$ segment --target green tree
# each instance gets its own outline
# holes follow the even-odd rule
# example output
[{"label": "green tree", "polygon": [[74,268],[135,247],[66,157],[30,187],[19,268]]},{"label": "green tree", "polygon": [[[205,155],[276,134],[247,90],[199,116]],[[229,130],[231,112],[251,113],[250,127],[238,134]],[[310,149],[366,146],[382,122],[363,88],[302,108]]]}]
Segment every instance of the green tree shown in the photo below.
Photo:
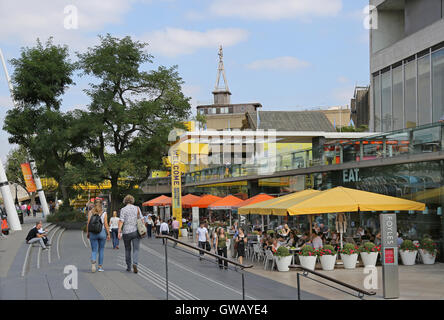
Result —
[{"label": "green tree", "polygon": [[[91,98],[89,109],[89,119],[92,132],[87,140],[90,152],[96,159],[95,165],[101,168],[103,178],[111,181],[112,209],[117,208],[122,194],[148,178],[151,169],[157,169],[161,164],[161,157],[167,154],[168,133],[172,128],[183,127],[180,122],[190,116],[189,98],[183,95],[181,86],[183,82],[177,71],[177,66],[169,68],[161,66],[156,70],[143,71],[142,66],[152,62],[153,57],[145,51],[147,44],[132,40],[130,37],[119,39],[108,34],[100,37],[100,44],[87,50],[85,54],[78,54],[80,67],[85,75],[94,76],[99,81],[90,84],[90,89],[86,91]],[[119,182],[119,177],[126,180]]]},{"label": "green tree", "polygon": [[73,182],[73,175],[69,174],[76,165],[82,165],[87,161],[83,153],[82,147],[88,132],[89,127],[81,112],[75,111],[64,113],[59,110],[62,96],[69,85],[73,84],[72,75],[76,65],[68,60],[68,48],[64,46],[57,46],[52,44],[52,39],[48,39],[44,47],[38,39],[37,44],[34,48],[22,48],[20,59],[12,59],[12,63],[15,68],[12,78],[14,87],[13,94],[18,106],[8,111],[3,128],[10,134],[9,141],[25,148],[36,161],[38,169],[40,175],[54,178],[58,183],[65,204],[69,204],[69,190]]}]

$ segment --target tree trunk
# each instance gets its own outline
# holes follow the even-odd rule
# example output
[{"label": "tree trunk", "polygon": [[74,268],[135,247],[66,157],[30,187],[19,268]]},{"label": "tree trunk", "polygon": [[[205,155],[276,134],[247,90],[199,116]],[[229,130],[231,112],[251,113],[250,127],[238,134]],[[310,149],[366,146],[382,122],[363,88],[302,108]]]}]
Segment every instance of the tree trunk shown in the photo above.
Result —
[{"label": "tree trunk", "polygon": [[109,213],[110,213],[114,211],[118,211],[118,210],[120,206],[120,196],[118,186],[118,180],[117,176],[112,176],[111,181],[111,200]]}]

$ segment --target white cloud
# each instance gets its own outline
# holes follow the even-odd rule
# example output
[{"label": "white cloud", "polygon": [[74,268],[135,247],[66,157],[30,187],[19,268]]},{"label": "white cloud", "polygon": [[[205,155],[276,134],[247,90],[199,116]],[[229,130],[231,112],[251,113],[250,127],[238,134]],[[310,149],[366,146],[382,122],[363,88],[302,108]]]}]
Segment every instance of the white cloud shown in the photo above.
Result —
[{"label": "white cloud", "polygon": [[337,78],[337,82],[344,84],[349,82],[349,79],[348,78],[344,76],[341,76]]},{"label": "white cloud", "polygon": [[351,98],[353,97],[355,87],[353,86],[349,86],[345,87],[339,88],[333,90],[331,95],[333,100],[335,104],[340,105],[350,105]]},{"label": "white cloud", "polygon": [[151,52],[171,57],[174,57],[183,54],[190,54],[201,48],[214,48],[221,44],[225,47],[231,46],[246,40],[248,36],[248,32],[242,29],[229,28],[223,29],[212,29],[203,32],[176,28],[165,28],[167,29],[154,31],[146,34],[141,37],[143,41],[149,42]]},{"label": "white cloud", "polygon": [[[63,42],[77,49],[83,49],[92,44],[97,37],[89,38],[87,33],[100,31],[109,24],[116,24],[123,23],[123,18],[135,2],[151,2],[148,0],[109,0],[105,1],[101,0],[75,0],[67,1],[41,0],[37,1],[33,0],[17,0],[13,1],[0,1],[0,19],[2,27],[0,30],[0,42],[23,43],[23,41],[26,45],[33,44],[38,36],[42,41],[54,35],[56,42]],[[64,23],[69,13],[64,14],[64,8],[68,5],[73,5],[77,8],[78,18],[78,29],[65,29]]]},{"label": "white cloud", "polygon": [[276,20],[294,18],[306,18],[309,16],[333,16],[340,12],[342,8],[342,0],[214,0],[209,9],[212,14],[225,17],[236,17],[248,19],[253,19]]},{"label": "white cloud", "polygon": [[257,60],[247,65],[247,68],[255,70],[267,69],[268,70],[277,70],[282,71],[299,69],[307,67],[311,65],[307,62],[293,57],[285,56],[271,59]]}]

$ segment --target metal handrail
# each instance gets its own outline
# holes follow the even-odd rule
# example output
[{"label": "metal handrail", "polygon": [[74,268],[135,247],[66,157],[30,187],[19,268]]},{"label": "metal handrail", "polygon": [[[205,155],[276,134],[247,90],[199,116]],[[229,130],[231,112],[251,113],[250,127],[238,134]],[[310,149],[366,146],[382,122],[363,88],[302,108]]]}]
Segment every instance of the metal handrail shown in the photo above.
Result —
[{"label": "metal handrail", "polygon": [[[224,261],[233,265],[241,268],[241,270],[248,268],[252,268],[254,265],[244,265],[236,262],[230,259],[218,255],[206,250],[189,244],[174,238],[174,237],[163,235],[156,235],[156,238],[164,239],[165,253],[166,283],[166,301],[169,297],[169,292],[168,269],[168,256],[167,251],[168,245],[168,240],[170,240],[192,249],[199,251]],[[245,273],[241,272],[242,278],[242,295],[244,301],[245,299],[245,283],[244,274]]]},{"label": "metal handrail", "polygon": [[[353,295],[351,293],[330,285],[309,277],[308,278],[308,273],[310,273],[326,280],[330,281],[347,288],[358,292],[357,297],[361,299],[366,295],[372,296],[377,293],[373,291],[367,291],[349,284],[336,279],[330,277],[315,271],[306,268],[299,265],[291,265],[288,267],[293,269],[297,268],[303,271],[302,275],[308,279],[312,280],[330,287],[348,294]],[[300,273],[297,273],[298,298],[300,301],[300,281],[299,279]]]}]

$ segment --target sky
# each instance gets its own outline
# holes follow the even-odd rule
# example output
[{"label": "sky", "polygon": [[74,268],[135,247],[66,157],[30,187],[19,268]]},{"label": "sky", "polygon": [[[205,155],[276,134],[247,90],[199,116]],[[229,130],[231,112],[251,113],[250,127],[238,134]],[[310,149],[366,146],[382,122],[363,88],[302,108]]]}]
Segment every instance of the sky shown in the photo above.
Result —
[{"label": "sky", "polygon": [[[82,52],[98,43],[98,35],[109,33],[116,37],[130,36],[134,39],[148,43],[148,52],[154,56],[153,64],[143,65],[147,71],[162,65],[169,67],[176,64],[184,83],[182,88],[185,95],[192,98],[193,113],[197,104],[212,104],[212,94],[216,81],[218,62],[218,47],[222,44],[224,52],[224,62],[232,103],[260,102],[264,110],[301,110],[350,104],[355,85],[369,85],[369,53],[368,32],[364,25],[367,0],[105,0],[17,0],[0,2],[0,47],[7,60],[19,57],[22,48],[35,46],[37,37],[44,41],[53,36],[55,44],[69,45],[72,61],[76,60],[75,52]],[[83,78],[76,73],[74,77],[75,85],[69,88],[63,97],[62,110],[86,108],[90,101],[83,91],[93,79]],[[6,112],[12,105],[4,72],[0,68],[0,117],[2,125]],[[8,133],[0,130],[0,158],[5,161],[7,153],[16,146],[8,144]],[[7,62],[9,74],[14,73],[11,65]]]}]

